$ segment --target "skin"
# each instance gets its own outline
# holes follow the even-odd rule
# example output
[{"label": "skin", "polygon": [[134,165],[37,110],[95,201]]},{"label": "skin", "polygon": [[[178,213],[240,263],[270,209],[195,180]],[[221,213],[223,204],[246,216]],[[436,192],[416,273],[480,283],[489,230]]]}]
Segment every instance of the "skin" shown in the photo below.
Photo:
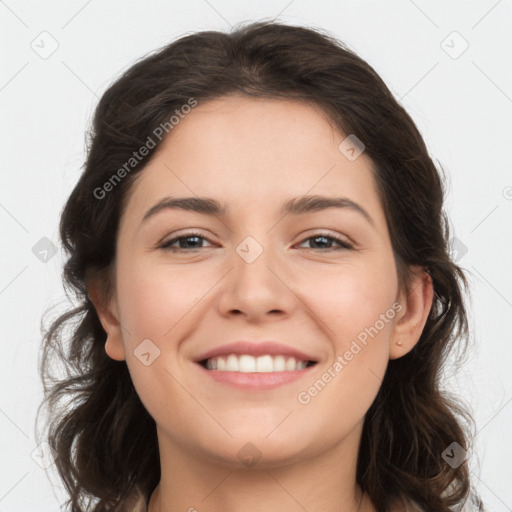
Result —
[{"label": "skin", "polygon": [[[337,147],[346,136],[334,130],[321,110],[292,100],[265,100],[231,96],[200,104],[177,125],[134,183],[120,222],[113,297],[103,297],[100,282],[89,282],[90,293],[108,337],[105,348],[111,358],[126,361],[139,396],[157,424],[162,473],[161,481],[152,497],[148,511],[251,512],[321,510],[325,512],[376,511],[367,495],[363,495],[355,480],[356,463],[364,418],[380,387],[389,360],[403,356],[417,344],[432,304],[433,290],[429,275],[416,269],[410,292],[400,291],[385,216],[372,178],[371,161],[364,153],[352,162]],[[237,340],[277,340],[314,356],[318,363],[306,378],[266,391],[243,391],[216,382],[200,371],[192,359],[207,350]],[[397,302],[403,307],[307,405],[299,403],[297,394],[309,388],[349,348],[353,340]],[[287,199],[314,194],[352,199],[367,211],[374,224],[350,209],[331,208],[299,215],[281,215],[278,210]],[[162,211],[141,224],[145,212],[165,196],[187,197],[207,196],[226,204],[228,211],[223,217],[175,209]],[[240,257],[235,248],[249,235],[264,248],[260,256],[250,264]],[[161,352],[147,367],[133,353],[143,339],[150,339]],[[158,244],[186,234],[192,229],[206,239],[187,239],[179,252],[161,249]],[[262,456],[254,467],[245,467],[236,454],[250,441]],[[354,245],[350,250],[332,241],[318,240],[319,235],[337,235]]]}]

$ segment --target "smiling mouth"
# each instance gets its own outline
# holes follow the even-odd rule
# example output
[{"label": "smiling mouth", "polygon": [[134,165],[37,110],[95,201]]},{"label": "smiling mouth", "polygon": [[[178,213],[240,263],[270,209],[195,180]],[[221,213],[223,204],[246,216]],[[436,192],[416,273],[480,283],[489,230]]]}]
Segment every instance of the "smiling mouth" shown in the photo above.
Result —
[{"label": "smiling mouth", "polygon": [[255,373],[266,373],[296,371],[301,370],[314,365],[317,361],[309,361],[301,360],[291,356],[277,355],[263,355],[256,357],[246,354],[230,354],[226,356],[219,356],[199,361],[199,364],[208,370],[214,370],[226,372]]}]

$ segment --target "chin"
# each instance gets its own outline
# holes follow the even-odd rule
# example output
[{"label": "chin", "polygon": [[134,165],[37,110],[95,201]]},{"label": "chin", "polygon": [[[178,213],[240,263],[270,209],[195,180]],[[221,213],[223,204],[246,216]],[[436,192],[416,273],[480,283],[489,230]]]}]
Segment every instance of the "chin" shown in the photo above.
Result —
[{"label": "chin", "polygon": [[264,434],[249,429],[245,434],[240,433],[224,444],[215,443],[216,451],[208,450],[213,458],[224,465],[234,468],[262,469],[274,467],[288,466],[314,454],[313,440],[309,441],[299,436],[298,440],[291,439],[285,430],[279,435],[267,437],[268,432]]}]

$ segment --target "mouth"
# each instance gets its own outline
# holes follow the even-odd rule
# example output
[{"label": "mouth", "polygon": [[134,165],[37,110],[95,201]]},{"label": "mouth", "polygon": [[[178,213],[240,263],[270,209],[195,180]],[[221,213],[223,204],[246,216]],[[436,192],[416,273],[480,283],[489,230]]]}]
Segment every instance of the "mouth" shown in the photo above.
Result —
[{"label": "mouth", "polygon": [[213,383],[230,388],[250,392],[258,392],[271,390],[283,386],[289,385],[302,379],[306,379],[320,364],[320,360],[316,360],[311,352],[304,352],[294,346],[270,340],[248,341],[241,340],[215,347],[197,356],[194,361],[202,374]]},{"label": "mouth", "polygon": [[256,357],[248,354],[230,354],[203,359],[197,363],[207,370],[215,370],[221,372],[256,373],[274,373],[298,371],[315,365],[318,361],[310,360],[303,360],[292,356],[264,354]]}]

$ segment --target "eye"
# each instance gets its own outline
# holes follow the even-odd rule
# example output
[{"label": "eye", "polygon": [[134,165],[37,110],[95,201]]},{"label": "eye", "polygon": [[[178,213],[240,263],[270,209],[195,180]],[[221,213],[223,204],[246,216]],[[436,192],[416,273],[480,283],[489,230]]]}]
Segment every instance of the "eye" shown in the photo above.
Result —
[{"label": "eye", "polygon": [[[206,247],[201,243],[205,241],[210,243],[208,239],[196,232],[191,232],[171,239],[162,243],[159,247],[162,249],[174,252],[181,251],[191,252],[189,250],[196,250]],[[326,251],[335,250],[344,250],[351,249],[354,247],[343,239],[334,235],[328,234],[318,234],[307,238],[302,241],[301,245],[305,243],[305,242],[314,241],[313,246],[306,249],[317,249]],[[333,242],[338,244],[338,248],[332,246]]]},{"label": "eye", "polygon": [[[191,232],[181,236],[171,239],[162,243],[159,247],[166,250],[173,251],[177,251],[190,249],[195,250],[202,248],[201,241],[208,241],[208,239],[202,236],[196,232]],[[178,242],[178,246],[174,245]]]},{"label": "eye", "polygon": [[[301,244],[310,241],[314,241],[314,246],[308,248],[315,249],[338,250],[348,249],[352,249],[354,247],[345,240],[340,237],[328,234],[318,234],[307,238],[302,241]],[[339,248],[333,247],[331,245],[333,241],[339,245]],[[313,247],[316,245],[318,247]]]}]

